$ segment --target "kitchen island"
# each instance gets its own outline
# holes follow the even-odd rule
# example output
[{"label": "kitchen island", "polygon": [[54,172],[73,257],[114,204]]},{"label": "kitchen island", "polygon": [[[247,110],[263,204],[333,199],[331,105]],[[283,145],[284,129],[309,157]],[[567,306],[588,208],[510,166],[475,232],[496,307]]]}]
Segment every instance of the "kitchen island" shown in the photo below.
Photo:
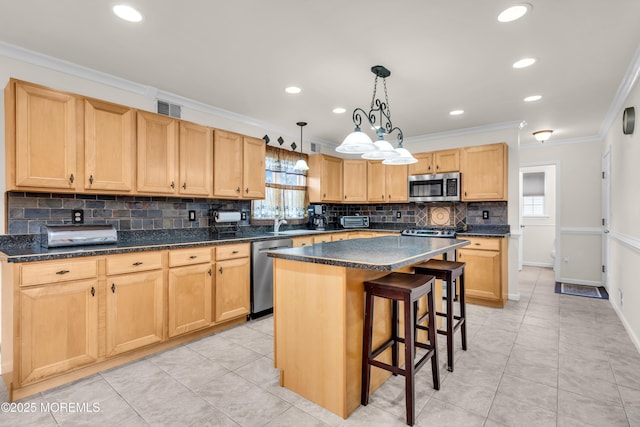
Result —
[{"label": "kitchen island", "polygon": [[[412,266],[449,251],[468,245],[466,240],[434,238],[420,238],[401,236],[384,236],[370,239],[356,239],[324,243],[306,247],[279,250],[268,253],[274,258],[274,311],[275,367],[280,370],[280,384],[344,418],[360,405],[362,339],[364,308],[364,281],[377,279],[393,271],[412,273]],[[390,336],[390,301],[382,300],[375,305],[373,346],[378,345]],[[381,385],[391,374],[374,367],[371,374],[372,391]],[[382,360],[390,361],[390,349],[381,355]]]}]

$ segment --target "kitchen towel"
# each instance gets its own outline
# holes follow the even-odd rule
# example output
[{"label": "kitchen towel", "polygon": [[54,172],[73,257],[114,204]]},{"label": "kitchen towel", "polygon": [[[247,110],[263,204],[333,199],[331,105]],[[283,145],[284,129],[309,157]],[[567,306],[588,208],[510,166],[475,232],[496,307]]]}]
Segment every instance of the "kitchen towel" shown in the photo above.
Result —
[{"label": "kitchen towel", "polygon": [[215,211],[214,218],[216,223],[217,222],[239,222],[241,219],[241,213],[237,211]]}]

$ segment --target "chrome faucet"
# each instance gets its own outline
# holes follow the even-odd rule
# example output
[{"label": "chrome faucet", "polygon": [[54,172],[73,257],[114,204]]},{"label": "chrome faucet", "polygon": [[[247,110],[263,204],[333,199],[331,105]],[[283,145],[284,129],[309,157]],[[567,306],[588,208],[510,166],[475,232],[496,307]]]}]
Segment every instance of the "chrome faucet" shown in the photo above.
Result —
[{"label": "chrome faucet", "polygon": [[285,224],[287,224],[287,221],[284,219],[278,219],[278,217],[275,217],[274,222],[274,234],[277,234],[279,231],[280,225]]}]

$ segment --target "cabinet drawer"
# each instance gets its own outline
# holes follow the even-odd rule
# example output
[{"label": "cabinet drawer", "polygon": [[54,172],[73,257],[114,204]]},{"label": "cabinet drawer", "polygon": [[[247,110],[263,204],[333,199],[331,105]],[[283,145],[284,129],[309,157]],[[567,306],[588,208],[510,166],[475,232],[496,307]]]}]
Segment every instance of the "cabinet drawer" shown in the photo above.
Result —
[{"label": "cabinet drawer", "polygon": [[212,248],[190,248],[188,249],[169,250],[169,267],[206,263],[210,262],[212,258]]},{"label": "cabinet drawer", "polygon": [[162,269],[162,256],[161,252],[137,252],[126,254],[109,256],[106,260],[106,274],[111,275],[158,269]]},{"label": "cabinet drawer", "polygon": [[223,245],[216,247],[216,260],[234,259],[235,258],[249,257],[250,253],[250,244],[236,244],[234,245]]},{"label": "cabinet drawer", "polygon": [[313,245],[313,237],[309,236],[310,237],[300,237],[292,239],[293,241],[293,247],[298,247],[309,246]]},{"label": "cabinet drawer", "polygon": [[25,264],[21,266],[21,286],[26,286],[59,282],[82,279],[93,278],[97,276],[97,259],[88,259],[86,260],[76,260],[72,261],[68,260],[52,262],[34,263]]},{"label": "cabinet drawer", "polygon": [[500,250],[500,238],[484,238],[472,237],[460,236],[459,239],[468,240],[471,242],[470,245],[463,247],[463,249],[494,250]]}]

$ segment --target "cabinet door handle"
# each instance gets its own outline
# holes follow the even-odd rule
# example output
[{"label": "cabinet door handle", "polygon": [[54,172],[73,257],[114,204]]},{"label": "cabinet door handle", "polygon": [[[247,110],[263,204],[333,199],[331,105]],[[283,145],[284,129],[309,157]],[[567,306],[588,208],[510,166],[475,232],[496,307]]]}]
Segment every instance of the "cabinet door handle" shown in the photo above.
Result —
[{"label": "cabinet door handle", "polygon": [[69,178],[70,183],[74,183],[75,179],[74,174],[72,173]]},{"label": "cabinet door handle", "polygon": [[223,273],[223,269],[221,266],[219,269],[219,273],[222,274]]},{"label": "cabinet door handle", "polygon": [[240,193],[241,189],[240,191],[240,187],[237,187],[236,192],[236,193]]},{"label": "cabinet door handle", "polygon": [[301,246],[306,246],[306,243],[301,243]]},{"label": "cabinet door handle", "polygon": [[465,190],[464,195],[467,196],[467,192]]},{"label": "cabinet door handle", "polygon": [[323,198],[326,198],[326,193],[324,193],[323,196]]},{"label": "cabinet door handle", "polygon": [[56,273],[56,274],[61,275],[62,275],[66,274],[70,272],[70,270],[61,270],[57,272]]},{"label": "cabinet door handle", "polygon": [[428,170],[430,171],[431,170],[431,166],[428,166]]},{"label": "cabinet door handle", "polygon": [[94,180],[93,175],[90,175],[89,179],[89,183],[92,184],[93,184]]},{"label": "cabinet door handle", "polygon": [[208,271],[209,276],[212,276],[212,270],[211,267]]},{"label": "cabinet door handle", "polygon": [[391,195],[389,193],[388,200],[392,199],[391,198]]},{"label": "cabinet door handle", "polygon": [[188,258],[192,259],[196,259],[198,257],[195,255],[193,255]]},{"label": "cabinet door handle", "polygon": [[248,186],[245,190],[245,193],[248,194],[249,193],[249,189]]},{"label": "cabinet door handle", "polygon": [[436,165],[436,170],[439,170],[439,165]]},{"label": "cabinet door handle", "polygon": [[173,180],[170,185],[171,189],[175,189],[175,184]]},{"label": "cabinet door handle", "polygon": [[93,287],[91,287],[91,292],[90,290],[92,297],[95,297],[95,288]]},{"label": "cabinet door handle", "polygon": [[474,243],[474,245],[478,246],[482,244],[479,243],[478,242]]},{"label": "cabinet door handle", "polygon": [[384,194],[383,196],[382,194],[381,196],[384,201],[385,197]]},{"label": "cabinet door handle", "polygon": [[347,195],[345,195],[344,197],[345,201],[347,199]]},{"label": "cabinet door handle", "polygon": [[461,259],[462,259],[463,255],[461,252],[458,252],[458,258]]},{"label": "cabinet door handle", "polygon": [[231,252],[233,253],[231,254],[236,254],[240,251],[237,250],[235,250]]},{"label": "cabinet door handle", "polygon": [[135,262],[131,265],[135,266],[138,266],[143,264],[143,262],[141,262],[137,261],[139,262]]},{"label": "cabinet door handle", "polygon": [[115,283],[112,283],[111,289],[112,293],[115,293],[115,288],[116,290]]},{"label": "cabinet door handle", "polygon": [[184,182],[182,186],[183,189],[186,190],[186,182]]}]

